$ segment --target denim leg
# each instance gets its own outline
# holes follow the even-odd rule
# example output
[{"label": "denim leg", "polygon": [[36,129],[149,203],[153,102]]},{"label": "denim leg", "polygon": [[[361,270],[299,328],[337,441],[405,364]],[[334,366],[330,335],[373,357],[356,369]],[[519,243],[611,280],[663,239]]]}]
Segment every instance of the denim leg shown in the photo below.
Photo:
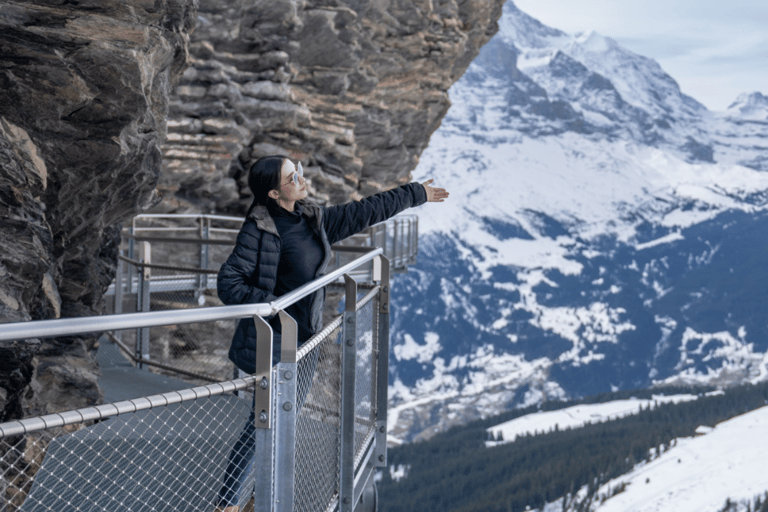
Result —
[{"label": "denim leg", "polygon": [[[229,461],[222,487],[219,493],[218,505],[222,507],[237,505],[240,500],[243,487],[253,469],[255,450],[255,396],[250,414],[237,442],[230,453]],[[297,392],[297,413],[300,411],[310,391],[318,360],[318,351],[314,350],[299,362],[298,373],[303,376],[298,383]],[[279,343],[274,348],[273,361],[279,361]]]},{"label": "denim leg", "polygon": [[[219,493],[218,505],[224,507],[237,504],[241,496],[241,490],[252,471],[254,462],[255,450],[255,394],[254,394],[249,417],[238,440],[230,453],[229,460],[222,487]],[[281,349],[281,337],[279,332],[274,332],[273,337],[273,365],[280,361]]]},{"label": "denim leg", "polygon": [[297,371],[300,377],[297,383],[297,405],[296,412],[299,413],[311,389],[314,376],[318,362],[319,350],[313,350],[305,357],[299,361]]},{"label": "denim leg", "polygon": [[237,505],[240,499],[241,490],[252,470],[254,459],[255,431],[254,423],[255,419],[255,414],[252,406],[251,412],[238,440],[230,453],[229,461],[222,487],[219,493],[218,505],[222,507]]}]

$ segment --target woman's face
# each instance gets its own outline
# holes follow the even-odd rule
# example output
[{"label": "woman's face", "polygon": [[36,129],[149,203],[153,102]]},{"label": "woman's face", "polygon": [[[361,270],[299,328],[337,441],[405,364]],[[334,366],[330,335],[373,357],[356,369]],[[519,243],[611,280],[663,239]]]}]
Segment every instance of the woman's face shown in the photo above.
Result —
[{"label": "woman's face", "polygon": [[285,158],[281,170],[281,178],[279,187],[276,189],[277,197],[274,197],[281,206],[285,207],[286,204],[290,204],[302,199],[306,198],[308,194],[305,180],[299,173],[294,163]]}]

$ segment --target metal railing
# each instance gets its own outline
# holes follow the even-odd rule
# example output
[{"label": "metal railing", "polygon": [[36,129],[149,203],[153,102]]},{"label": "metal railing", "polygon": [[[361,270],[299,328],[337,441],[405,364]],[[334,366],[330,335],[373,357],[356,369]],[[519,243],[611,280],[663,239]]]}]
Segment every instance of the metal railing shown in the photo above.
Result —
[{"label": "metal railing", "polygon": [[[212,275],[225,260],[243,221],[240,217],[194,214],[144,214],[133,217],[130,228],[124,229],[123,261],[143,262],[165,271],[155,274],[158,287],[190,289],[196,290],[195,300],[199,300],[205,289],[215,288],[215,280]],[[352,260],[349,255],[356,248],[380,247],[389,260],[392,272],[406,272],[409,266],[415,265],[418,252],[418,216],[411,214],[401,214],[381,223],[374,225],[334,246],[335,254],[331,268],[336,268]],[[131,291],[136,290],[141,272],[135,272],[131,277],[118,275],[124,279],[123,289]],[[361,267],[352,274],[357,279],[370,279],[370,268]],[[108,296],[119,292],[114,283],[107,292]],[[163,250],[162,244],[171,244],[177,251]],[[177,250],[186,244],[192,246],[192,250]],[[173,271],[187,274],[174,276]],[[195,281],[196,287],[192,286],[190,281]],[[172,284],[163,281],[178,281]]]},{"label": "metal railing", "polygon": [[[256,373],[250,376],[164,394],[0,424],[0,512],[33,511],[113,511],[186,510],[212,511],[227,490],[234,460],[243,455],[243,446],[251,446],[253,464],[246,464],[234,503],[243,507],[251,500],[255,511],[374,511],[373,473],[377,467],[386,467],[387,397],[389,334],[389,264],[381,249],[376,249],[271,303],[28,322],[0,325],[0,341],[82,334],[171,325],[188,325],[252,317],[258,333]],[[286,307],[344,277],[345,311],[301,347],[297,346],[295,322],[284,311]],[[282,327],[280,363],[272,365],[273,332],[265,318],[278,314]],[[351,272],[371,263],[373,280],[361,298]]]},{"label": "metal railing", "polygon": [[[216,293],[216,272],[229,255],[243,218],[209,215],[137,215],[124,233],[116,278],[107,291],[109,313],[161,311],[202,308],[221,305]],[[210,322],[203,325],[148,326],[116,333],[114,340],[139,367],[147,366],[160,373],[182,376],[198,384],[231,379],[236,372],[219,340],[230,340],[234,333],[234,323]],[[418,250],[418,218],[414,215],[400,215],[378,224],[334,246],[330,269],[339,268],[373,247],[381,247],[394,272],[402,272],[415,263]],[[349,275],[360,282],[371,281],[372,263],[366,263],[355,268]]]}]

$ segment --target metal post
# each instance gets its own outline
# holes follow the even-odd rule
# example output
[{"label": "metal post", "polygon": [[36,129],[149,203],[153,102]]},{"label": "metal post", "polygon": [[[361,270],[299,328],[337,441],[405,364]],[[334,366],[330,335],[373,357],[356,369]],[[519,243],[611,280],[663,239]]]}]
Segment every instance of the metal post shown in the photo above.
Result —
[{"label": "metal post", "polygon": [[393,231],[392,250],[392,254],[391,259],[394,268],[398,269],[398,261],[397,257],[398,253],[398,226],[397,219],[394,219],[393,224]]},{"label": "metal post", "polygon": [[419,251],[418,224],[418,217],[415,217],[413,229],[414,233],[413,238],[413,258],[412,263],[415,265],[417,262],[417,256]]},{"label": "metal post", "polygon": [[[122,259],[118,258],[114,288],[114,297],[113,314],[122,314],[123,298],[123,271],[124,267]],[[122,342],[122,331],[118,331],[114,333],[116,338]],[[122,250],[118,253],[122,256]]]},{"label": "metal post", "polygon": [[271,326],[260,316],[255,316],[254,320],[257,333],[257,344],[256,351],[255,372],[257,385],[255,393],[255,405],[256,425],[257,429],[267,429],[271,428],[272,411],[271,407],[272,397],[272,356],[273,334]]},{"label": "metal post", "polygon": [[272,368],[272,354],[273,332],[271,326],[261,317],[255,315],[254,320],[257,332],[256,363],[256,386],[254,395],[254,424],[255,428],[254,465],[254,512],[272,512],[275,498],[274,472],[275,462],[275,430],[272,426],[271,419],[275,413],[275,396],[273,383],[275,380]]},{"label": "metal post", "polygon": [[406,256],[406,252],[408,249],[408,240],[405,234],[405,221],[401,220],[398,223],[398,227],[400,231],[400,257],[398,260],[398,268],[404,270],[406,266],[405,260]]},{"label": "metal post", "polygon": [[[151,269],[144,265],[139,273],[139,283],[137,297],[137,312],[149,312],[151,300]],[[139,361],[139,368],[143,367],[141,361],[150,359],[149,342],[149,328],[145,327],[137,329],[136,345],[135,349],[137,357]],[[151,247],[149,242],[143,242],[140,244],[141,252],[141,261],[146,265],[151,264]]]},{"label": "metal post", "polygon": [[354,507],[354,428],[355,394],[356,344],[356,319],[357,283],[346,273],[344,277],[346,290],[345,311],[343,316],[342,349],[341,417],[340,480],[339,498],[340,504],[340,512],[352,512]]},{"label": "metal post", "polygon": [[[132,236],[128,240],[128,258],[135,261],[135,241]],[[132,264],[129,268],[129,275],[127,290],[128,294],[133,293],[133,276],[130,271],[133,267]],[[129,235],[135,235],[135,224],[136,220],[135,217],[132,221],[131,227],[129,229]]]},{"label": "metal post", "polygon": [[[200,268],[204,270],[208,269],[209,259],[209,248],[208,244],[201,243],[199,247],[199,262]],[[195,294],[195,299],[197,299],[203,295],[204,290],[208,288],[208,274],[200,273],[197,278],[197,286],[198,288]],[[201,239],[207,240],[209,237],[209,227],[206,223],[207,218],[201,217],[200,220],[200,227],[199,234]]]},{"label": "metal post", "polygon": [[294,319],[283,311],[279,312],[282,326],[281,351],[281,362],[277,364],[277,402],[275,411],[275,493],[276,501],[274,509],[277,512],[293,512],[295,481],[296,427],[296,419],[298,414],[297,399],[297,393],[298,371],[296,358],[297,352],[297,325]]},{"label": "metal post", "polygon": [[[253,512],[272,512],[275,498],[274,472],[275,462],[275,428],[264,428],[259,417],[260,411],[256,409],[254,444],[254,490],[253,494],[254,502]],[[273,416],[275,403],[271,401],[268,406],[269,416]],[[269,388],[267,391],[271,398],[273,394]],[[257,385],[256,391],[260,390]]]},{"label": "metal post", "polygon": [[387,425],[389,342],[390,312],[390,267],[388,259],[381,254],[374,261],[374,280],[379,281],[380,290],[379,299],[378,342],[376,348],[376,407],[376,424],[375,445],[373,457],[373,464],[377,467],[387,467]]}]

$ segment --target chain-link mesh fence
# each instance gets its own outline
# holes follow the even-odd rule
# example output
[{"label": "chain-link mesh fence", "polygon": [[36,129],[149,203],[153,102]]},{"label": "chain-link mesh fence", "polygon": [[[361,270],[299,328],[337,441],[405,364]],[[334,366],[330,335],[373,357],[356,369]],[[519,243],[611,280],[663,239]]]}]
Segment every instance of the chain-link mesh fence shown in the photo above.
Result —
[{"label": "chain-link mesh fence", "polygon": [[253,415],[255,376],[190,389],[57,414],[0,424],[0,512],[130,511],[137,512],[156,510],[214,511],[216,507],[236,504],[244,507],[256,493],[271,493],[278,478],[294,478],[293,511],[331,510],[339,504],[343,444],[348,436],[354,445],[354,471],[361,471],[361,462],[372,449],[376,422],[376,394],[378,334],[380,288],[374,285],[356,305],[356,331],[354,377],[354,418],[351,437],[342,432],[344,328],[341,316],[337,318],[299,349],[296,381],[297,410],[294,437],[283,437],[271,448],[273,460],[288,452],[294,453],[294,474],[259,474],[258,468],[264,461],[254,459],[254,447],[261,432]]},{"label": "chain-link mesh fence", "polygon": [[222,484],[229,456],[251,411],[253,377],[118,403],[0,425],[0,510],[7,512],[125,511],[136,512],[164,510],[213,511]]},{"label": "chain-link mesh fence", "polygon": [[[369,284],[352,317],[347,310],[297,351],[298,363],[278,363],[271,384],[260,377],[258,389],[254,385],[256,377],[229,380],[195,388],[0,424],[0,512],[35,511],[79,511],[212,510],[217,506],[247,503],[255,493],[254,505],[260,510],[326,510],[335,506],[348,511],[361,492],[356,482],[370,482],[374,464],[371,451],[385,448],[386,424],[375,430],[378,408],[387,408],[375,392],[386,393],[386,382],[378,382],[378,374],[387,375],[386,358],[377,357],[379,350],[386,352],[388,308],[388,299],[389,267],[378,249],[316,281],[317,290],[377,258],[378,285]],[[141,315],[53,320],[0,326],[0,338],[7,340],[118,330],[111,337],[122,338],[121,347],[144,361],[180,360],[182,352],[198,371],[212,354],[223,360],[232,335],[233,318],[240,318],[227,307],[204,317],[216,321],[191,323],[202,318],[177,311],[182,297],[187,301],[195,295],[175,295],[174,306],[162,309],[162,301],[178,290],[156,289],[158,309]],[[139,271],[136,280],[127,272],[121,274],[129,284],[116,286],[119,297],[134,290],[137,304],[151,278]],[[254,419],[254,403],[262,401],[265,381],[272,396],[271,415],[280,420],[270,426],[261,413]],[[171,346],[186,333],[201,335],[211,343],[180,352]],[[169,328],[143,327],[129,331],[119,331],[129,326],[153,326],[171,322]],[[265,460],[271,461],[272,474],[262,469]],[[356,288],[350,280],[345,280],[348,295]],[[163,273],[155,281],[161,281],[171,274]],[[169,311],[161,320],[156,312]],[[153,331],[154,343],[145,343]],[[262,455],[257,461],[248,451]],[[238,475],[232,470],[233,462],[238,465]],[[275,484],[279,481],[292,483],[288,486]],[[349,337],[354,326],[357,338]],[[376,460],[386,460],[385,451]]]},{"label": "chain-link mesh fence", "polygon": [[357,304],[357,329],[356,352],[355,387],[354,454],[355,452],[356,467],[365,446],[369,443],[376,426],[375,407],[376,395],[376,371],[377,367],[375,358],[378,348],[378,300],[377,302],[378,289],[374,289]]},{"label": "chain-link mesh fence", "polygon": [[299,365],[298,388],[311,387],[296,419],[296,437],[294,510],[310,512],[322,511],[337,498],[339,483],[339,465],[341,386],[341,322],[338,318],[316,337],[305,345],[299,353]]}]

